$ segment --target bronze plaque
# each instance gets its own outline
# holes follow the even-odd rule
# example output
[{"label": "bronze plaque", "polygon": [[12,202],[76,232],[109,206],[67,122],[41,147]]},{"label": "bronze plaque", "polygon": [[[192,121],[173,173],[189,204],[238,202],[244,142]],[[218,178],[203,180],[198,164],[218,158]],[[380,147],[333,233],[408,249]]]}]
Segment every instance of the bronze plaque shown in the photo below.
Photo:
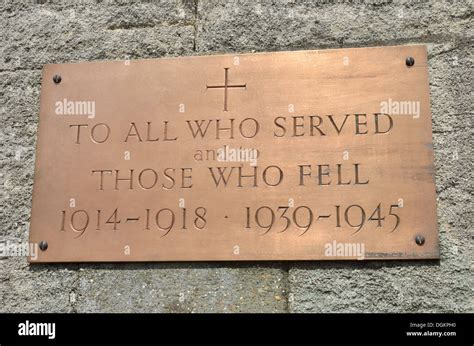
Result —
[{"label": "bronze plaque", "polygon": [[44,66],[36,160],[30,239],[42,249],[34,262],[278,260],[411,259],[439,258],[439,254],[426,47],[410,46],[286,52],[48,65]]}]

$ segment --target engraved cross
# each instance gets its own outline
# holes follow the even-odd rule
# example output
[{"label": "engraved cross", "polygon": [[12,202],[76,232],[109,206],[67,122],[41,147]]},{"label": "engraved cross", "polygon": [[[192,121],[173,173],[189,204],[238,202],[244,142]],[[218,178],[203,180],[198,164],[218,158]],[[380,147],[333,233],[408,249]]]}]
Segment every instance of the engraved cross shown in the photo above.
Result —
[{"label": "engraved cross", "polygon": [[228,111],[227,105],[228,103],[228,88],[242,88],[246,89],[246,84],[238,84],[232,85],[228,83],[228,74],[229,68],[224,68],[225,72],[225,78],[224,85],[206,85],[206,90],[209,89],[213,89],[224,88],[224,111]]}]

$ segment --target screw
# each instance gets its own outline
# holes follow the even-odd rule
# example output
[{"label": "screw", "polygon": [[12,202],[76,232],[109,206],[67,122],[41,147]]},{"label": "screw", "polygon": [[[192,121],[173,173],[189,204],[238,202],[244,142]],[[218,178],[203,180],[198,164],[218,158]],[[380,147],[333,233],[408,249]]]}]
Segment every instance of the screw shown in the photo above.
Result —
[{"label": "screw", "polygon": [[60,75],[54,75],[53,80],[55,84],[59,84],[60,83],[62,79]]},{"label": "screw", "polygon": [[39,247],[42,251],[46,251],[48,247],[48,243],[44,241],[42,241],[39,243]]},{"label": "screw", "polygon": [[425,242],[425,237],[421,235],[416,235],[415,240],[416,244],[420,246],[422,246]]},{"label": "screw", "polygon": [[406,60],[406,65],[409,67],[413,66],[415,62],[414,58],[412,57],[407,57]]}]

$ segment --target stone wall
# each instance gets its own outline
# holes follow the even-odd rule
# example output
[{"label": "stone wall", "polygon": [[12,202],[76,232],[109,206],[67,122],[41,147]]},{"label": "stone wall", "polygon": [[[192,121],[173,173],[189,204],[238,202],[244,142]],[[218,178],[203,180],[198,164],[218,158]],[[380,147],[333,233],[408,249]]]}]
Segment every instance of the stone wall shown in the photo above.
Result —
[{"label": "stone wall", "polygon": [[441,256],[441,261],[316,262],[188,263],[29,265],[24,258],[0,258],[0,312],[326,312],[474,312],[472,263],[473,253],[473,166],[471,152],[473,145],[472,107],[473,69],[473,38],[472,1],[392,1],[388,0],[340,1],[243,0],[223,1],[188,0],[180,1],[2,1],[0,5],[0,234],[1,240],[26,241],[28,236],[42,65],[53,63],[250,52],[414,44],[427,44],[429,52],[429,68]]}]

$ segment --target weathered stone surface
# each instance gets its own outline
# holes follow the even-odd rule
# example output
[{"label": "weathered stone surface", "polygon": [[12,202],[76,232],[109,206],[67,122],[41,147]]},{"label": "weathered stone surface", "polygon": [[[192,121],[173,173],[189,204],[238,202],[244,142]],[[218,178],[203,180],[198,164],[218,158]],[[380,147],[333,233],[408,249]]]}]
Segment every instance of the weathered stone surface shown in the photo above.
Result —
[{"label": "weathered stone surface", "polygon": [[4,1],[0,5],[0,26],[2,34],[0,38],[0,70],[33,69],[41,69],[45,63],[54,63],[99,60],[110,60],[183,55],[193,51],[194,37],[194,5],[183,2],[166,0],[155,2],[119,2],[115,4],[108,1],[102,3],[94,1],[87,2],[81,1],[76,4],[72,1],[47,3],[36,5],[25,2]]},{"label": "weathered stone surface", "polygon": [[0,141],[1,145],[0,156],[0,196],[1,200],[0,217],[1,236],[14,235],[20,240],[28,239],[27,231],[29,224],[34,168],[34,159],[39,102],[41,75],[40,71],[19,71],[15,72],[0,72]]},{"label": "weathered stone surface", "polygon": [[390,0],[353,2],[331,1],[265,0],[261,1],[198,1],[198,18],[197,49],[201,52],[213,52],[217,51],[228,52],[308,49],[399,44],[413,42],[444,43],[456,40],[465,40],[472,36],[473,28],[471,24],[472,4],[468,1],[394,1]]},{"label": "weathered stone surface", "polygon": [[473,29],[471,1],[368,1],[364,4],[342,3],[338,1],[293,1],[289,0],[239,1],[168,1],[155,2],[143,1],[85,1],[64,3],[3,1],[0,5],[0,179],[0,236],[2,240],[23,241],[27,240],[34,167],[34,157],[42,65],[46,63],[145,58],[226,52],[266,51],[425,43],[429,49],[430,82],[441,251],[441,261],[428,262],[269,263],[189,263],[28,265],[24,259],[0,259],[0,312],[117,312],[121,311],[252,312],[260,311],[325,312],[372,311],[382,312],[451,311],[474,311],[472,268],[473,207],[472,202],[472,141]]},{"label": "weathered stone surface", "polygon": [[159,264],[137,264],[86,266],[79,272],[80,278],[77,287],[77,299],[76,308],[78,312],[220,312],[281,312],[286,310],[287,278],[278,267],[263,265],[251,266],[243,264]]},{"label": "weathered stone surface", "polygon": [[[471,289],[472,285],[470,262],[471,251],[458,241],[449,239],[446,235],[442,234],[440,238],[442,245],[442,258],[440,262],[412,263],[408,262],[378,263],[319,263],[295,265],[290,272],[290,288],[289,309],[293,312],[472,312],[473,306]],[[443,232],[449,232],[449,228],[445,227]]]},{"label": "weathered stone surface", "polygon": [[[76,270],[77,265],[58,265],[50,266],[38,265],[32,266],[28,264],[25,258],[13,258],[0,259],[0,312],[73,312],[73,306],[70,301],[71,296],[74,292],[78,277]],[[15,241],[15,238],[7,237],[8,240]]]}]

